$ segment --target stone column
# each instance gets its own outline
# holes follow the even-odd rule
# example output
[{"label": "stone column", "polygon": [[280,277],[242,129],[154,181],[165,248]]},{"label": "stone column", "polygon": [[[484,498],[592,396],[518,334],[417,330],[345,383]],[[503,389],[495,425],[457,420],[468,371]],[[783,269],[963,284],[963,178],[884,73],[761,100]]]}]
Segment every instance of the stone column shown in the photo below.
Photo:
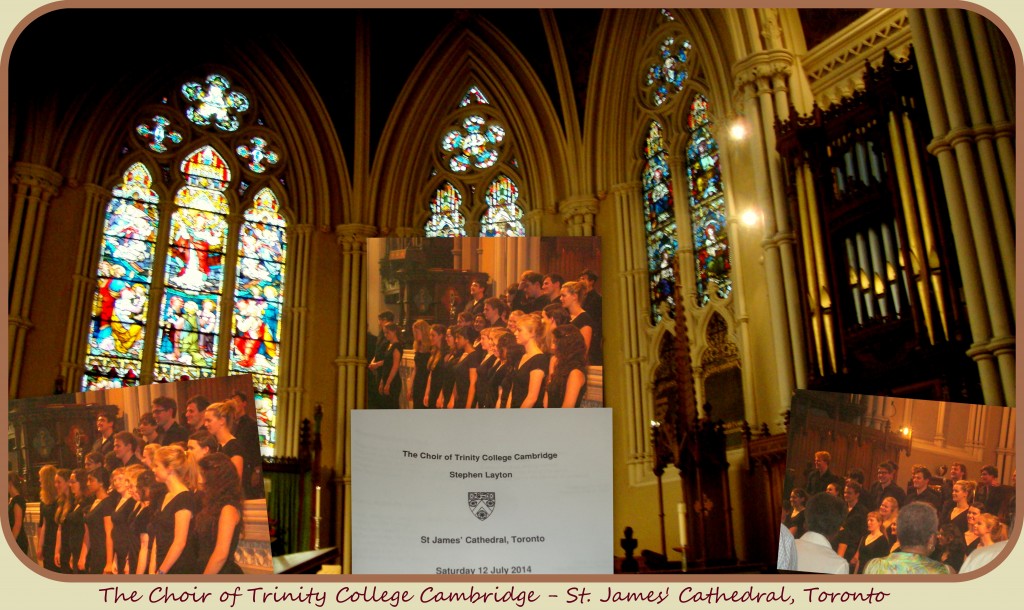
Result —
[{"label": "stone column", "polygon": [[87,341],[91,326],[91,303],[97,287],[95,276],[96,272],[98,248],[105,220],[105,204],[113,195],[106,189],[93,183],[84,186],[85,196],[85,209],[74,273],[69,309],[68,327],[66,335],[60,374],[67,392],[77,390],[82,386]]},{"label": "stone column", "polygon": [[[962,10],[914,9],[908,11],[923,88],[934,138],[927,150],[938,158],[953,233],[973,342],[967,354],[977,362],[985,403],[1011,406],[1015,404],[1015,345],[1012,286],[1005,277],[1015,275],[1015,258],[1005,254],[1007,239],[1013,244],[1012,234],[994,230],[993,224],[1005,223],[1009,231],[1008,217],[996,201],[994,206],[979,179],[978,143],[991,138],[992,126],[974,124],[974,119],[983,118],[984,108],[977,98],[979,91],[965,91],[965,76],[952,49],[948,25],[960,40],[968,36],[962,25]],[[1003,180],[1003,172],[989,155],[981,164],[997,180]],[[960,102],[965,94],[969,98],[967,113]],[[957,53],[974,53],[970,47],[957,49]],[[998,243],[991,247],[993,235]]]},{"label": "stone column", "polygon": [[366,304],[366,239],[377,234],[376,226],[357,224],[344,224],[336,227],[335,231],[338,243],[341,248],[340,307],[341,320],[338,344],[338,355],[335,360],[337,371],[335,451],[334,464],[342,466],[335,474],[336,498],[343,509],[336,517],[336,539],[342,547],[343,573],[351,573],[351,465],[347,440],[348,412],[365,407],[366,383],[365,352]]},{"label": "stone column", "polygon": [[297,456],[299,451],[299,433],[302,417],[302,406],[304,398],[303,370],[302,361],[307,349],[306,345],[308,317],[308,294],[313,270],[311,254],[312,238],[315,227],[309,224],[291,226],[288,232],[289,256],[286,265],[284,306],[280,323],[279,343],[283,347],[278,374],[277,439],[275,454],[279,456]]},{"label": "stone column", "polygon": [[48,206],[61,184],[62,178],[57,172],[43,166],[18,161],[11,169],[12,192],[9,207],[9,350],[9,397],[16,397],[20,376],[25,337],[33,326],[30,316],[36,274]]},{"label": "stone column", "polygon": [[[768,165],[766,132],[775,128],[773,123],[765,125],[758,98],[759,80],[764,84],[755,70],[746,70],[737,77],[737,87],[742,93],[745,107],[749,109],[747,116],[751,124],[749,143],[757,201],[764,217],[764,239],[762,243],[769,307],[772,323],[772,334],[777,380],[777,407],[781,409],[788,405],[795,386],[790,324],[787,310],[785,285],[783,281],[783,263],[778,241],[778,225],[776,208],[773,201],[771,180]],[[771,407],[766,404],[758,413],[759,421],[770,421]],[[773,122],[773,113],[768,113],[768,119]]]}]

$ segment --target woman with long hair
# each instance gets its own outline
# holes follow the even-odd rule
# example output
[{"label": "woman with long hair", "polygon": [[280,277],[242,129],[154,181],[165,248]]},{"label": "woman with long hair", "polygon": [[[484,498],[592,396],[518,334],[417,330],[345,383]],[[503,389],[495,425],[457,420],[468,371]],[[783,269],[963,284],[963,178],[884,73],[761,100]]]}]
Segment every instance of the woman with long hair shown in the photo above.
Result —
[{"label": "woman with long hair", "polygon": [[580,330],[569,324],[554,327],[552,331],[553,354],[550,360],[549,379],[543,401],[544,408],[579,408],[586,391],[587,355],[586,346]]},{"label": "woman with long hair", "polygon": [[516,341],[515,335],[504,330],[496,340],[498,354],[500,363],[493,382],[496,390],[496,408],[507,408],[509,402],[508,398],[511,391],[512,375],[516,366],[525,351]]},{"label": "woman with long hair", "polygon": [[66,562],[61,561],[65,548],[62,532],[67,518],[73,507],[70,493],[70,483],[71,473],[70,469],[63,468],[56,471],[54,482],[56,493],[56,508],[54,518],[56,534],[54,549],[51,560],[53,562],[55,571],[66,573],[70,571]]},{"label": "woman with long hair", "polygon": [[882,530],[890,541],[896,541],[896,533],[895,529],[899,511],[899,503],[894,497],[888,496],[881,501],[879,508],[879,512],[882,522]]},{"label": "woman with long hair", "polygon": [[222,454],[210,454],[198,462],[202,475],[202,487],[204,491],[201,508],[196,516],[195,531],[198,542],[196,568],[202,570],[202,574],[239,574],[243,573],[233,559],[242,528],[242,500],[239,481],[229,460]]},{"label": "woman with long hair", "polygon": [[9,522],[13,536],[18,546],[25,555],[28,556],[28,540],[25,529],[26,519],[26,502],[24,496],[20,494],[21,485],[20,476],[14,471],[8,470],[8,485],[9,497],[8,512]]},{"label": "woman with long hair", "polygon": [[448,404],[448,408],[474,408],[479,364],[482,355],[474,348],[474,343],[477,338],[477,331],[471,326],[460,326],[454,330],[455,345],[460,355],[453,368],[453,374],[455,387],[453,395]]},{"label": "woman with long hair", "polygon": [[[126,524],[127,533],[124,537],[124,559],[118,558],[119,569],[123,568],[122,574],[138,574],[140,566],[139,556],[148,543],[148,532],[145,531],[148,526],[149,518],[149,501],[143,501],[144,496],[140,489],[140,478],[148,475],[148,484],[156,480],[151,470],[140,464],[136,464],[125,468],[124,479],[125,495],[131,499],[134,503]],[[117,553],[117,542],[115,538],[115,553]]]},{"label": "woman with long hair", "polygon": [[439,401],[444,381],[443,377],[448,373],[443,365],[444,359],[447,354],[447,345],[445,339],[445,326],[438,324],[432,324],[428,333],[430,345],[430,356],[427,362],[428,376],[425,394],[422,398],[421,406],[427,408],[435,408],[440,406]]},{"label": "woman with long hair", "polygon": [[601,365],[600,341],[595,332],[596,323],[590,315],[583,309],[582,302],[585,296],[585,287],[582,283],[570,281],[562,285],[560,300],[561,304],[569,313],[570,323],[581,330],[587,349],[588,361],[595,365]]},{"label": "woman with long hair", "polygon": [[553,349],[553,342],[552,331],[557,327],[569,323],[569,312],[556,302],[546,305],[541,311],[545,341],[541,347],[547,353],[552,353]]},{"label": "woman with long hair", "polygon": [[113,526],[111,515],[118,499],[108,492],[110,480],[108,472],[102,467],[96,467],[88,472],[86,479],[86,488],[93,499],[85,514],[85,532],[81,554],[79,558],[79,571],[93,574],[112,573],[114,556],[112,532]]},{"label": "woman with long hair", "polygon": [[69,498],[71,505],[71,509],[61,525],[61,568],[68,573],[78,573],[83,571],[79,564],[85,536],[85,513],[91,501],[87,499],[87,492],[86,487],[87,473],[84,468],[77,468],[72,471],[68,480]]},{"label": "woman with long hair", "polygon": [[983,513],[975,519],[974,529],[977,536],[980,541],[978,547],[984,547],[989,546],[997,542],[1008,540],[1008,531],[1006,525],[1002,523],[999,517],[990,513]]},{"label": "woman with long hair", "polygon": [[408,408],[423,408],[429,374],[429,363],[432,347],[429,336],[431,326],[425,320],[419,319],[412,324],[414,358],[414,369],[410,386],[407,395]]},{"label": "woman with long hair", "polygon": [[878,511],[872,511],[867,514],[867,532],[861,539],[857,550],[851,562],[851,572],[856,573],[863,573],[865,567],[870,560],[888,555],[891,545],[882,528],[882,519]]},{"label": "woman with long hair", "polygon": [[152,525],[158,504],[162,503],[167,491],[166,485],[157,481],[155,475],[152,470],[145,469],[140,472],[129,472],[129,488],[133,498],[137,500],[136,510],[131,525],[131,530],[138,547],[134,554],[134,564],[133,569],[135,574],[147,574],[149,567],[149,559],[152,546]]},{"label": "woman with long hair", "polygon": [[378,385],[378,391],[381,398],[381,408],[392,409],[398,409],[402,382],[399,374],[401,359],[401,351],[399,339],[399,325],[388,322],[383,327],[384,336],[387,343],[382,360],[382,367],[380,371],[380,379]]},{"label": "woman with long hair", "polygon": [[449,326],[445,332],[445,343],[447,347],[447,352],[443,360],[444,373],[442,376],[442,389],[439,399],[440,403],[436,405],[439,408],[448,408],[452,401],[455,389],[455,383],[454,368],[461,354],[456,346],[455,339],[455,332],[458,326]]},{"label": "woman with long hair", "polygon": [[542,324],[539,316],[535,314],[525,314],[518,319],[516,337],[517,343],[525,349],[512,375],[512,383],[509,395],[509,408],[532,408],[542,403],[545,380],[549,369],[549,356],[540,349],[539,340]]},{"label": "woman with long hair", "polygon": [[488,400],[492,395],[492,383],[495,369],[498,363],[497,359],[493,352],[493,343],[492,338],[497,328],[484,328],[480,333],[480,351],[481,357],[477,369],[477,379],[475,395],[475,408],[494,408],[494,402]]},{"label": "woman with long hair", "polygon": [[976,549],[980,545],[981,541],[976,529],[977,522],[980,517],[985,511],[985,505],[980,502],[974,502],[967,511],[968,517],[967,516],[968,527],[964,534],[964,540],[966,548],[966,552],[968,555]]},{"label": "woman with long hair", "polygon": [[41,561],[45,569],[53,571],[57,570],[54,558],[57,539],[57,525],[56,521],[57,501],[56,477],[57,471],[56,467],[48,464],[41,467],[39,471],[40,486],[39,493],[39,506],[40,516],[36,534],[36,549],[37,561]]},{"label": "woman with long hair", "polygon": [[804,512],[808,498],[806,491],[802,488],[797,487],[791,490],[789,497],[791,509],[782,524],[790,531],[794,538],[800,538],[806,531],[805,516]]},{"label": "woman with long hair", "polygon": [[204,420],[207,431],[216,439],[219,446],[218,451],[227,455],[236,469],[240,482],[245,471],[244,450],[241,444],[231,431],[235,421],[236,411],[233,403],[225,401],[210,404],[204,412]]},{"label": "woman with long hair", "polygon": [[957,526],[950,522],[941,526],[936,536],[936,550],[932,553],[931,558],[946,564],[959,572],[966,557],[966,548],[962,531]]},{"label": "woman with long hair", "polygon": [[136,506],[136,500],[128,493],[129,487],[126,475],[127,469],[123,467],[114,470],[111,474],[112,487],[118,495],[118,499],[111,516],[113,528],[111,534],[113,542],[114,554],[113,573],[128,574],[132,573],[134,567],[131,563],[131,558],[134,554],[132,549],[136,544],[132,536],[130,525],[131,518]]},{"label": "woman with long hair", "polygon": [[160,448],[155,454],[153,470],[157,481],[167,485],[167,492],[153,517],[151,525],[151,545],[148,572],[152,574],[191,574],[196,572],[196,548],[191,535],[196,507],[194,491],[197,487],[198,480],[197,467],[190,453],[175,444]]}]

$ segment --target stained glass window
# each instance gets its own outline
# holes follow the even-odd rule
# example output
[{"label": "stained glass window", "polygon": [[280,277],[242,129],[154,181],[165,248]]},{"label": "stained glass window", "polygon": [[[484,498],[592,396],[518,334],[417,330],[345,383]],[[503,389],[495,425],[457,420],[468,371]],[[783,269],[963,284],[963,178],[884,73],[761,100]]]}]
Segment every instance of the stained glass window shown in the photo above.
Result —
[{"label": "stained glass window", "polygon": [[525,229],[521,221],[523,214],[522,210],[516,203],[519,196],[516,184],[508,176],[501,174],[490,183],[485,198],[487,209],[481,221],[481,236],[487,237],[500,236],[526,236]]},{"label": "stained glass window", "polygon": [[649,273],[649,291],[652,323],[657,324],[661,319],[662,304],[668,305],[668,315],[673,316],[675,304],[676,279],[673,262],[678,247],[677,228],[674,210],[671,177],[662,135],[662,125],[656,121],[651,121],[644,149],[643,190]]},{"label": "stained glass window", "polygon": [[688,56],[691,46],[690,42],[685,40],[677,41],[675,37],[670,36],[663,40],[659,47],[657,60],[648,66],[646,80],[646,84],[650,91],[650,99],[656,106],[660,106],[666,102],[671,95],[681,90],[688,76],[687,68]]},{"label": "stained glass window", "polygon": [[199,83],[191,82],[182,86],[182,93],[185,99],[196,104],[188,107],[185,115],[195,124],[201,126],[215,125],[220,130],[232,132],[239,128],[240,122],[237,115],[245,112],[249,106],[248,98],[240,92],[230,90],[231,85],[225,76],[211,73],[205,81],[206,87]]},{"label": "stained glass window", "polygon": [[195,378],[215,376],[219,324],[224,274],[228,205],[224,192],[230,179],[230,172],[223,158],[209,145],[190,154],[182,163],[180,168],[187,182],[176,194],[175,203],[178,207],[171,217],[171,228],[164,274],[164,295],[161,307],[159,341],[154,376],[157,381],[175,380],[184,377]]},{"label": "stained glass window", "polygon": [[501,143],[505,136],[505,130],[500,125],[481,116],[474,115],[463,118],[460,126],[447,132],[442,139],[441,148],[447,158],[449,168],[455,173],[466,173],[470,168],[483,169],[491,167],[498,161]]},{"label": "stained glass window", "polygon": [[238,267],[236,277],[233,332],[231,340],[230,360],[232,373],[253,374],[258,425],[262,447],[272,450],[276,442],[277,380],[279,364],[280,321],[283,298],[286,246],[286,224],[274,193],[268,188],[264,188],[254,197],[253,205],[245,212],[238,243]]},{"label": "stained glass window", "polygon": [[152,188],[152,177],[147,167],[141,163],[134,163],[123,175],[123,182],[113,190],[113,197],[107,205],[97,277],[97,289],[93,299],[91,328],[88,344],[83,389],[97,389],[138,385],[140,377],[155,245],[158,228],[158,196]]},{"label": "stained glass window", "polygon": [[432,215],[425,227],[426,237],[442,237],[465,236],[465,219],[459,210],[462,203],[462,196],[459,190],[452,184],[446,181],[437,189],[431,204]]},{"label": "stained glass window", "polygon": [[710,299],[710,291],[715,290],[720,298],[728,298],[732,288],[730,274],[731,269],[724,196],[718,154],[718,146],[709,129],[708,102],[704,96],[698,94],[692,103],[688,119],[688,126],[691,132],[687,153],[687,166],[691,223],[693,235],[698,306],[704,306]]},{"label": "stained glass window", "polygon": [[[264,137],[245,132],[240,119],[250,104],[244,94],[233,90],[225,77],[213,74],[202,84],[189,82],[181,88],[182,109],[191,122],[184,129],[215,127],[202,135],[215,141],[188,153],[177,168],[149,157],[167,152],[185,140],[181,129],[161,114],[146,123],[129,125],[142,154],[151,160],[129,164],[106,209],[82,385],[83,390],[139,385],[143,379],[161,381],[247,373],[253,376],[262,453],[274,454],[282,308],[283,304],[287,229],[277,194],[258,180],[231,180],[243,164],[259,178],[275,171],[284,158]],[[167,183],[181,183],[167,216],[161,217],[153,173]],[[228,228],[232,205],[244,210],[237,234]],[[243,132],[231,146],[219,140],[218,132]],[[239,157],[221,155],[219,150],[235,152]],[[157,241],[167,247],[157,253]]]}]

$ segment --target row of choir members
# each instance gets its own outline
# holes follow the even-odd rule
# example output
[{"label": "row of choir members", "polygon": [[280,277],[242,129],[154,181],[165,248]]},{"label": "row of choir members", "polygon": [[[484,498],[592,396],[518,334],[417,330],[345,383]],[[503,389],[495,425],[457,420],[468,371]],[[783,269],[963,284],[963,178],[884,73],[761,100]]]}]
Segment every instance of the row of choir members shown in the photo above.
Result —
[{"label": "row of choir members", "polygon": [[[947,566],[954,572],[959,571],[966,558],[974,551],[1006,540],[1009,532],[1007,525],[999,516],[986,511],[985,505],[973,498],[977,482],[962,480],[952,484],[951,499],[937,512],[932,504],[921,499],[909,500],[906,505],[927,505],[935,512],[938,529],[933,540],[928,543],[928,559]],[[901,504],[894,496],[884,497],[876,508],[861,501],[863,489],[857,481],[849,480],[843,487],[842,520],[836,533],[829,541],[837,555],[848,563],[850,573],[863,573],[870,560],[887,556],[901,550],[898,524]],[[794,488],[789,495],[791,510],[784,515],[783,526],[795,538],[801,538],[807,532],[806,513],[808,494],[802,488]],[[823,495],[839,498],[838,494],[825,491]],[[905,569],[907,561],[900,561]]]},{"label": "row of choir members", "polygon": [[[204,428],[168,445],[151,443],[139,447],[132,432],[114,433],[113,449],[104,456],[95,450],[84,457],[85,467],[72,470],[46,465],[40,469],[40,522],[37,529],[36,560],[45,568],[56,572],[101,574],[242,573],[233,559],[242,527],[241,512],[245,466],[240,443],[231,432],[238,411],[234,400],[209,404],[203,411]],[[8,510],[13,527],[17,525],[16,536],[24,533],[24,498],[16,511]],[[17,475],[9,472],[9,489],[17,489]],[[27,538],[23,546],[19,537],[19,547],[28,554]]]},{"label": "row of choir members", "polygon": [[[571,408],[580,406],[585,394],[588,361],[585,331],[572,324],[565,309],[558,305],[548,305],[541,314],[512,312],[506,326],[486,327],[479,332],[472,325],[454,326],[430,325],[421,319],[413,324],[414,367],[405,392],[407,403],[413,408]],[[390,408],[397,408],[402,381],[398,371],[401,357],[398,341],[398,326],[390,323],[384,325],[384,336],[389,343],[380,360],[385,365],[378,381],[378,392]]]}]

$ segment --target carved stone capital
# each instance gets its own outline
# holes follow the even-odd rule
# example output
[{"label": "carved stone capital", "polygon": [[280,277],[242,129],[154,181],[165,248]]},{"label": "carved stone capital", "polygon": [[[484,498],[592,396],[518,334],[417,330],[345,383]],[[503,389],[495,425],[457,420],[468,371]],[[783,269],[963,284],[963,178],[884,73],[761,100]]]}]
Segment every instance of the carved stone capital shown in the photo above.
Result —
[{"label": "carved stone capital", "polygon": [[570,222],[573,217],[589,215],[596,215],[599,211],[599,200],[591,196],[580,196],[562,200],[558,205],[559,211],[566,222]]},{"label": "carved stone capital", "polygon": [[11,169],[11,181],[13,185],[20,185],[40,189],[46,196],[52,196],[56,194],[63,180],[62,176],[55,171],[44,166],[23,162],[16,162]]},{"label": "carved stone capital", "polygon": [[335,232],[337,243],[342,246],[344,252],[364,252],[367,238],[376,236],[379,232],[376,226],[352,223],[352,224],[336,225]]}]

